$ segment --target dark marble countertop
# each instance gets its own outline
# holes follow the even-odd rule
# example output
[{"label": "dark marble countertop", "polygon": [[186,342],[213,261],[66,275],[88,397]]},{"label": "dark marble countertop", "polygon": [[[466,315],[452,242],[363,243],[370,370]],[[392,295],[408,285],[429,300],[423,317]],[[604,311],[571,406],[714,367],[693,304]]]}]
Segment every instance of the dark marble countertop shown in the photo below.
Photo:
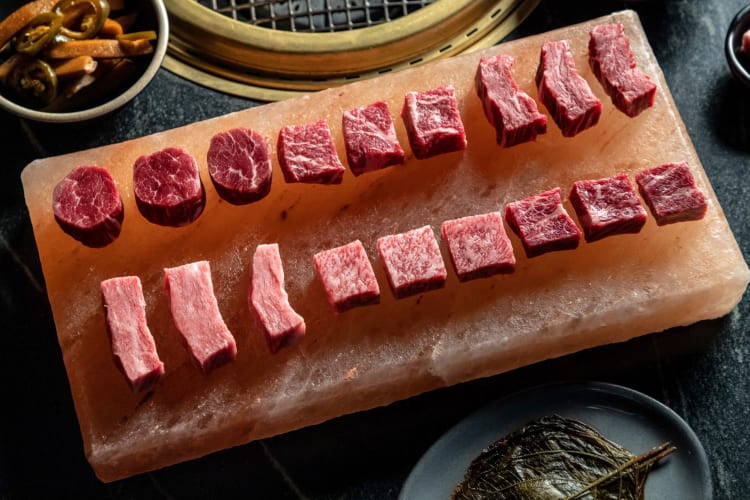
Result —
[{"label": "dark marble countertop", "polygon": [[[125,140],[259,104],[207,90],[162,69],[149,87],[125,108],[94,122],[71,125],[37,124],[0,112],[0,126],[3,157],[0,174],[0,381],[0,498],[223,498],[232,497],[310,499],[394,499],[413,466],[435,440],[473,411],[498,398],[535,385],[566,380],[593,380],[617,383],[648,394],[672,408],[687,421],[702,442],[709,457],[715,498],[750,498],[747,424],[750,420],[750,312],[747,297],[727,317],[642,337],[626,343],[602,347],[426,394],[382,408],[339,418],[324,424],[220,452],[204,458],[110,484],[99,483],[84,457],[81,440],[19,177],[24,166],[35,159]],[[750,166],[750,92],[733,79],[724,59],[723,41],[732,17],[748,0],[659,0],[632,2],[593,0],[570,2],[546,0],[512,36],[526,36],[630,7],[638,12],[691,137],[744,254],[749,255],[750,235],[748,228],[750,178],[744,170]]]}]

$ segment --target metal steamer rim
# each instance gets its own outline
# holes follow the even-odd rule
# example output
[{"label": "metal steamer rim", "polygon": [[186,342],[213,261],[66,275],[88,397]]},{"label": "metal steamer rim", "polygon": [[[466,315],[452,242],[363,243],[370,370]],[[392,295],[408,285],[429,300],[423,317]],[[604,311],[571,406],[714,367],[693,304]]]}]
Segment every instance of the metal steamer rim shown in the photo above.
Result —
[{"label": "metal steamer rim", "polygon": [[437,59],[494,45],[516,28],[539,4],[540,0],[165,0],[171,23],[169,49],[163,65],[169,70],[194,82],[226,93],[268,101],[281,99],[387,73],[422,64]]}]

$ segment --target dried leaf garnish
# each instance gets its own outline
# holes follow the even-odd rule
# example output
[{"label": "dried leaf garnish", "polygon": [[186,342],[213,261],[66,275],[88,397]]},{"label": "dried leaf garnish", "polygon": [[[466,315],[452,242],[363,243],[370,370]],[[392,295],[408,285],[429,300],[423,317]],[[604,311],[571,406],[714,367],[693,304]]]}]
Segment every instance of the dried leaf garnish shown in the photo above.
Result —
[{"label": "dried leaf garnish", "polygon": [[676,450],[670,443],[665,443],[637,456],[615,443],[606,439],[593,428],[581,422],[553,415],[532,422],[488,447],[472,462],[462,482],[458,485],[451,498],[457,500],[502,499],[636,500],[644,498],[646,478],[655,463]]}]

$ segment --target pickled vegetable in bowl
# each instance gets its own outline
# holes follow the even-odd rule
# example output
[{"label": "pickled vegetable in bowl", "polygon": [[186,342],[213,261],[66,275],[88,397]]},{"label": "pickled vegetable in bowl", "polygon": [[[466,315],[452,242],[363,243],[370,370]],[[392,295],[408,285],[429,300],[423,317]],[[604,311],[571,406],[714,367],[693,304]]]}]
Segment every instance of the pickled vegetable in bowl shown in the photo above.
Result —
[{"label": "pickled vegetable in bowl", "polygon": [[159,0],[36,0],[27,3],[15,2],[0,8],[0,107],[20,116],[41,121],[60,122],[80,121],[107,113],[123,105],[143,89],[157,71],[166,50],[168,23],[164,6]]}]

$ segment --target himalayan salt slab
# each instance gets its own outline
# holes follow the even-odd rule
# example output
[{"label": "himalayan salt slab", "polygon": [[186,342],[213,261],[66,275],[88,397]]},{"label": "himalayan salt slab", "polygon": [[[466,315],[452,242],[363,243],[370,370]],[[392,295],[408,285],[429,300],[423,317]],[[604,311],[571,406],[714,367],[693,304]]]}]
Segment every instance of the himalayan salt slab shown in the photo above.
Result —
[{"label": "himalayan salt slab", "polygon": [[[101,480],[110,481],[354,412],[386,404],[430,390],[588,348],[726,314],[740,301],[750,274],[634,12],[621,12],[582,24],[303,97],[246,110],[127,142],[34,162],[21,175],[87,458]],[[381,293],[381,304],[334,315],[320,286],[311,257],[319,252],[359,239],[372,257],[379,237],[470,215],[496,211],[505,204],[559,186],[567,192],[576,180],[610,177],[685,159],[709,206],[703,220],[658,227],[650,217],[639,234],[619,236],[528,259],[516,241],[516,272],[461,284],[450,275],[444,288],[402,300]],[[400,109],[406,92],[452,84],[470,143],[465,151],[421,160],[408,157],[403,165],[356,178],[347,174],[337,187],[285,183],[276,159],[270,194],[250,206],[223,204],[209,181],[205,212],[193,225],[164,229],[139,217],[132,195],[132,166],[137,156],[178,144],[199,160],[202,178],[208,181],[204,160],[212,135],[241,125],[273,138],[284,125],[327,119],[339,155],[344,155],[341,112],[384,99],[392,110]],[[480,58],[502,53],[513,56],[519,89],[535,97],[533,79],[543,41],[569,39],[576,65],[604,105],[598,125],[573,138],[563,138],[556,126],[533,142],[499,150],[472,81]],[[173,333],[163,282],[162,268],[203,259],[210,260],[217,301],[237,342],[238,359],[204,378]],[[110,357],[98,287],[103,279],[126,274],[142,278],[148,319],[166,374],[146,401],[132,394]],[[62,232],[54,219],[50,202],[55,183],[77,165],[107,164],[123,194],[126,216],[120,238],[103,249],[88,249]],[[659,86],[652,109],[632,119],[615,109],[588,68],[587,43],[594,24],[622,22],[639,67]],[[271,355],[247,305],[253,253],[258,244],[272,241],[281,244],[288,296],[308,325],[307,335],[296,346]],[[400,144],[408,143],[402,120],[394,120]],[[381,287],[387,286],[384,275],[376,273]]]}]

